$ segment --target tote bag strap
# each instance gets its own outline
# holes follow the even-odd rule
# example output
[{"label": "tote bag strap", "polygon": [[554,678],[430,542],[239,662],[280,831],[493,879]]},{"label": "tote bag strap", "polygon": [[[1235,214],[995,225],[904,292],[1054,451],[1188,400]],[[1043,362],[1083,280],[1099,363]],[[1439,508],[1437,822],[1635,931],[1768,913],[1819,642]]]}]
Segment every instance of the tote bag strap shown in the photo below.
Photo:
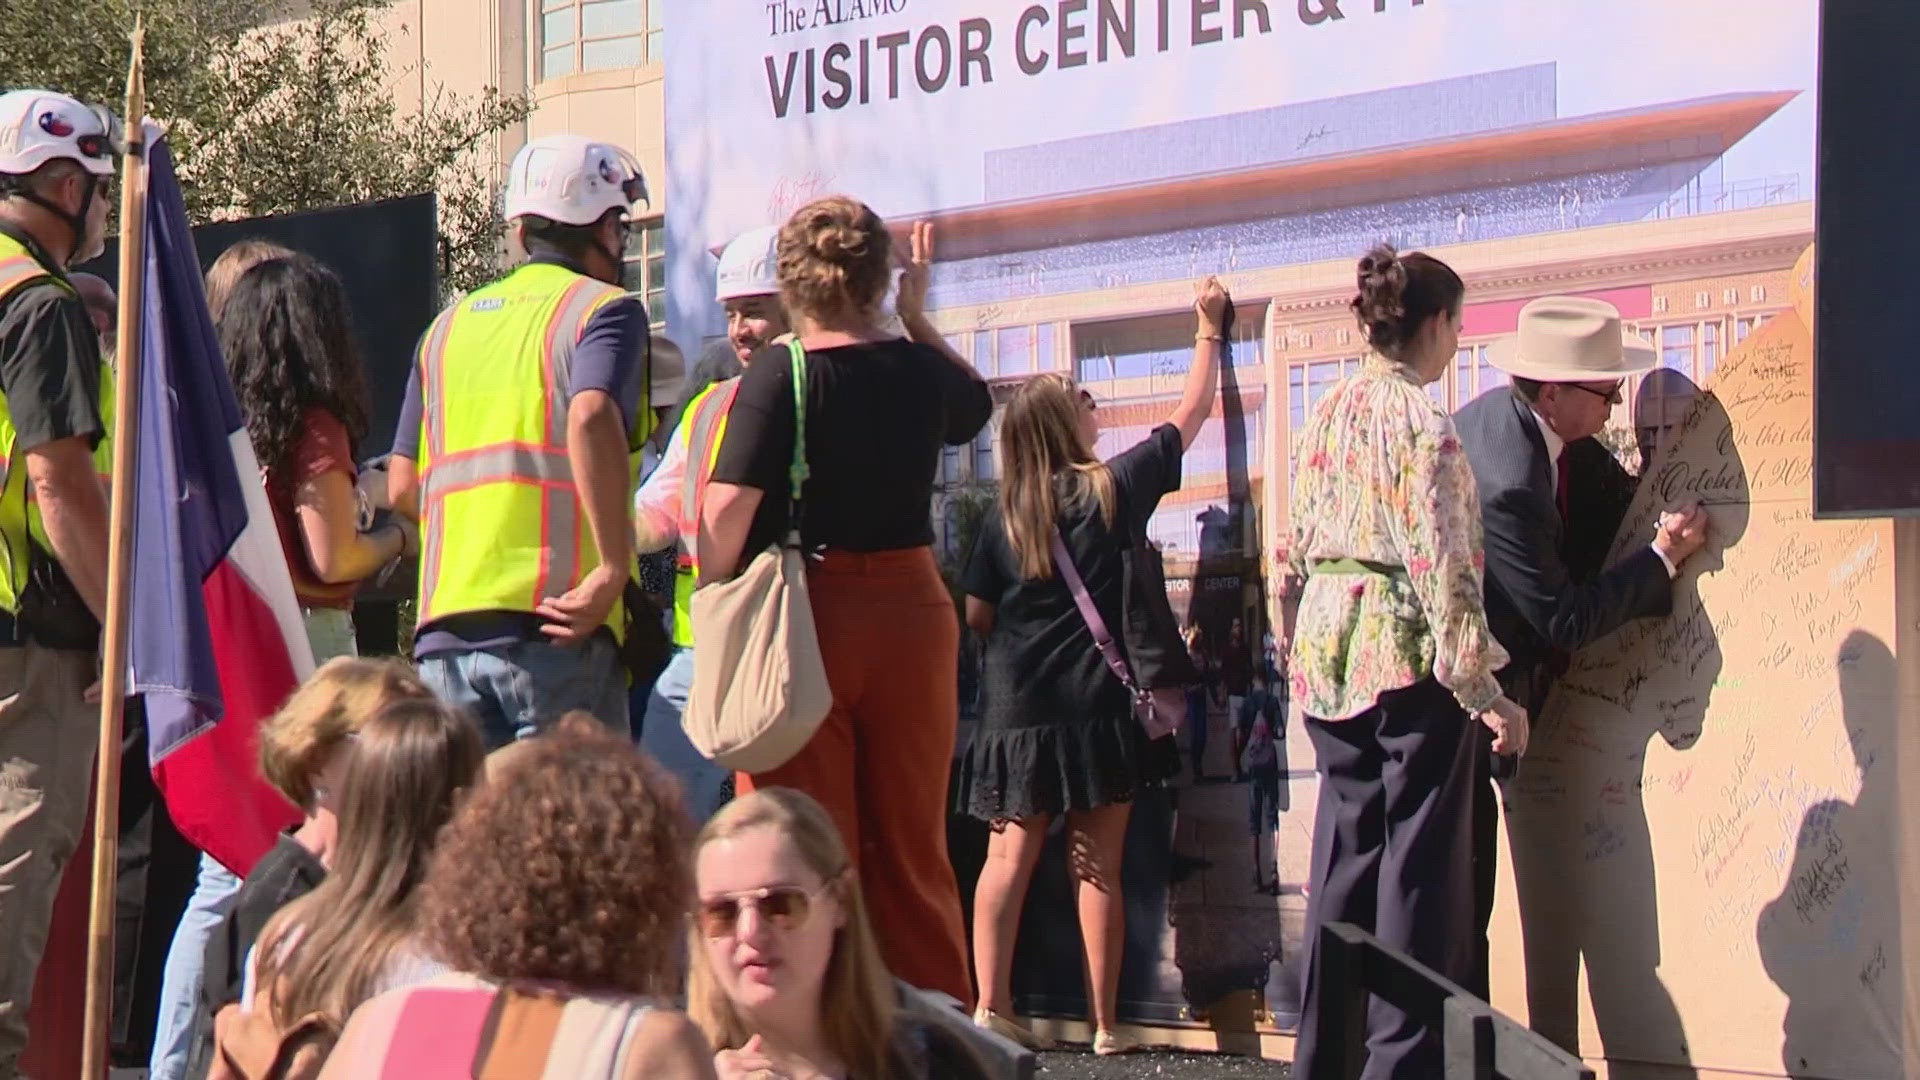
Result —
[{"label": "tote bag strap", "polygon": [[1120,652],[1073,562],[1057,525],[1052,534],[1052,555],[1097,646],[1107,665],[1130,691],[1135,690],[1135,683],[1129,667]]},{"label": "tote bag strap", "polygon": [[790,487],[789,498],[789,543],[796,547],[799,543],[803,486],[811,474],[806,455],[807,369],[805,349],[795,337],[788,341],[795,414],[795,442],[789,472]]}]

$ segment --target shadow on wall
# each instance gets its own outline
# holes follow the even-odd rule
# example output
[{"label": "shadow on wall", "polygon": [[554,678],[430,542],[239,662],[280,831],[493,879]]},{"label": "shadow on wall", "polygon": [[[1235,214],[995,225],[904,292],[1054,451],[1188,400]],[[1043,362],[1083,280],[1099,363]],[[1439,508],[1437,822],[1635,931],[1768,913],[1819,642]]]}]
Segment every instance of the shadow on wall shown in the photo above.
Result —
[{"label": "shadow on wall", "polygon": [[1815,733],[1807,741],[1809,753],[1850,753],[1860,786],[1852,803],[1835,797],[1810,805],[1801,821],[1782,892],[1759,914],[1755,934],[1767,975],[1789,998],[1782,1034],[1782,1065],[1795,1078],[1890,1076],[1900,1071],[1901,1021],[1897,1006],[1902,948],[1897,890],[1895,832],[1888,824],[1899,819],[1889,757],[1898,707],[1896,662],[1889,648],[1875,636],[1857,631],[1847,638],[1835,659],[1844,733]]},{"label": "shadow on wall", "polygon": [[1525,958],[1529,1017],[1532,1028],[1570,1052],[1579,1054],[1580,975],[1583,965],[1602,1051],[1608,1058],[1670,1064],[1674,1076],[1693,1075],[1689,1045],[1679,1011],[1658,973],[1662,958],[1658,890],[1645,796],[1647,747],[1658,736],[1675,750],[1688,751],[1703,737],[1708,707],[1724,665],[1718,629],[1699,592],[1700,575],[1725,569],[1725,553],[1746,534],[1751,512],[1746,468],[1731,436],[1733,420],[1714,393],[1697,393],[1670,447],[1646,470],[1614,554],[1653,535],[1658,510],[1686,500],[1691,478],[1710,473],[1716,484],[1708,503],[1712,539],[1676,583],[1671,617],[1635,621],[1577,655],[1543,710],[1526,766],[1505,791]]}]

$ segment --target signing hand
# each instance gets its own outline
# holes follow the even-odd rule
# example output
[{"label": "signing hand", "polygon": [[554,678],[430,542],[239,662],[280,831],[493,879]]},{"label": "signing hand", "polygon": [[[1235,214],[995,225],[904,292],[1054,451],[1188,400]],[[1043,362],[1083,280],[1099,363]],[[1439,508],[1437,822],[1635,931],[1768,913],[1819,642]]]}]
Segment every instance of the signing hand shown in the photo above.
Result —
[{"label": "signing hand", "polygon": [[912,227],[909,253],[903,265],[894,309],[902,321],[909,324],[925,316],[925,303],[930,281],[930,267],[933,260],[933,224],[929,221],[918,221]]},{"label": "signing hand", "polygon": [[1696,503],[1689,503],[1676,510],[1660,514],[1654,545],[1676,569],[1705,546],[1710,534],[1710,526],[1707,511]]},{"label": "signing hand", "polygon": [[545,621],[541,631],[558,644],[582,644],[605,624],[612,607],[622,594],[626,581],[622,577],[603,564],[591,572],[573,589],[563,595],[544,599],[535,610]]},{"label": "signing hand", "polygon": [[754,1035],[741,1050],[723,1050],[717,1053],[714,1060],[715,1071],[719,1080],[787,1080],[787,1074],[777,1069],[771,1059],[765,1055],[760,1036]]},{"label": "signing hand", "polygon": [[1524,754],[1530,734],[1530,722],[1527,712],[1508,698],[1502,696],[1476,717],[1494,733],[1493,751],[1497,754],[1520,756]]}]

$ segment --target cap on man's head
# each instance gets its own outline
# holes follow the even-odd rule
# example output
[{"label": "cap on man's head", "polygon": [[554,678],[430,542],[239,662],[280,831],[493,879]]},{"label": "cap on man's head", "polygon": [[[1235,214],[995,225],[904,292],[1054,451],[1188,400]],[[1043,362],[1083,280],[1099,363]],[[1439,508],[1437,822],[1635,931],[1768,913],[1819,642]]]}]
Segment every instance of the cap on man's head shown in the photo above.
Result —
[{"label": "cap on man's head", "polygon": [[720,303],[748,297],[777,295],[780,291],[777,269],[778,226],[765,226],[744,232],[728,244],[720,255],[717,276],[716,301]]}]

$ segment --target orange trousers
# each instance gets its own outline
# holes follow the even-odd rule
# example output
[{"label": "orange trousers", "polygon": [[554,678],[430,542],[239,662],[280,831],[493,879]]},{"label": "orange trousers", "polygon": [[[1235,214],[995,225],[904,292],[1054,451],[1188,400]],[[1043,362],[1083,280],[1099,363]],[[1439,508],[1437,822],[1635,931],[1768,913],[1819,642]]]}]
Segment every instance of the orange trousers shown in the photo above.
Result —
[{"label": "orange trousers", "polygon": [[808,581],[815,621],[834,703],[819,731],[794,759],[772,772],[738,776],[739,791],[780,785],[801,790],[819,801],[832,815],[857,863],[860,882],[885,961],[896,976],[917,987],[944,992],[971,1006],[973,1000],[961,903],[945,840],[949,781],[958,721],[957,656],[960,632],[955,610],[929,547],[874,553],[827,552],[823,560],[809,563]]}]

